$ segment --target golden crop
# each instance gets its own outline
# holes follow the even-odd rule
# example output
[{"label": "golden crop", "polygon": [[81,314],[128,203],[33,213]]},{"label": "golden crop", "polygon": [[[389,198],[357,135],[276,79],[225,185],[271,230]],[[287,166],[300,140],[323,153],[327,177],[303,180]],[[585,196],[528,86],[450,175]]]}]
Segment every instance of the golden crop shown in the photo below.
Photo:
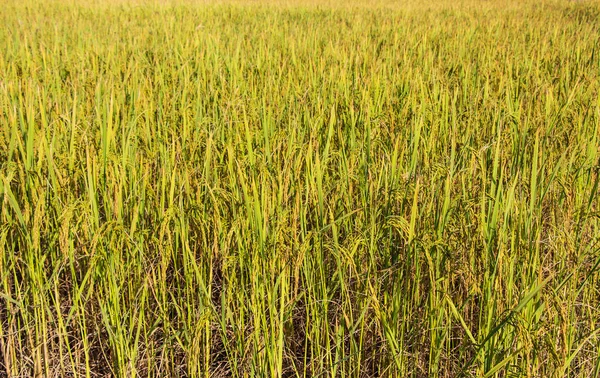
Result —
[{"label": "golden crop", "polygon": [[157,1],[93,0],[58,2],[0,0],[0,377],[600,377],[600,4],[586,1],[470,1],[315,0]]}]

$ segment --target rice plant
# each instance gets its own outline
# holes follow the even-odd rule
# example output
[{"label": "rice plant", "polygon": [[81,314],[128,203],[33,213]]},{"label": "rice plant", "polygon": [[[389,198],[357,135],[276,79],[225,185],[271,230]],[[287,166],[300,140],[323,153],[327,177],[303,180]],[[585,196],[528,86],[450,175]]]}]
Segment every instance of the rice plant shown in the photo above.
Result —
[{"label": "rice plant", "polygon": [[56,2],[0,0],[0,377],[600,377],[600,3],[589,1],[438,0],[424,4],[415,1],[321,0],[152,1],[92,0]]}]

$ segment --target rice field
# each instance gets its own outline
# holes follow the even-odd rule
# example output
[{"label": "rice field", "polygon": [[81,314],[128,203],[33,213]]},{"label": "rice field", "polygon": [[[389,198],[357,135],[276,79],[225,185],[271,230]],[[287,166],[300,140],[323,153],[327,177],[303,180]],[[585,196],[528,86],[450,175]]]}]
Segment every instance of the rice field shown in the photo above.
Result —
[{"label": "rice field", "polygon": [[600,377],[600,3],[592,1],[435,0],[431,2],[380,0],[275,0],[199,1],[89,0],[58,2],[0,0],[0,377],[482,377]]}]

